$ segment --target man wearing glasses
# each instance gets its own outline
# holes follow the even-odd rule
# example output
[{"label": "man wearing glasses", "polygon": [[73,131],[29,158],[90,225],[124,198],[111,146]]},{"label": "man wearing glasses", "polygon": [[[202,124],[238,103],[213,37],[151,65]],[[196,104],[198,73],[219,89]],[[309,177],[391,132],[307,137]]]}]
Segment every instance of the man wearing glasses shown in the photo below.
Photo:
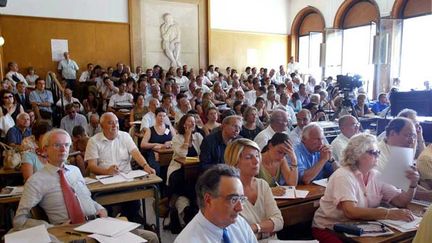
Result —
[{"label": "man wearing glasses", "polygon": [[310,111],[306,109],[302,109],[296,114],[297,126],[289,133],[289,137],[293,145],[294,146],[295,146],[301,143],[301,136],[303,128],[311,122],[312,116],[312,115]]},{"label": "man wearing glasses", "polygon": [[346,147],[350,138],[356,134],[359,133],[360,124],[356,118],[354,116],[350,115],[346,115],[341,117],[340,117],[338,121],[339,127],[341,133],[332,141],[331,145],[333,158],[337,161],[341,161],[342,157],[342,153],[343,151]]},{"label": "man wearing glasses", "polygon": [[200,211],[184,229],[175,240],[175,243],[188,242],[214,242],[233,243],[240,242],[244,243],[257,242],[256,238],[247,222],[239,215],[243,208],[243,204],[246,200],[244,194],[239,172],[237,169],[224,164],[220,164],[210,168],[201,175],[197,182],[196,187],[197,198]]},{"label": "man wearing glasses", "polygon": [[260,148],[261,150],[267,145],[268,141],[272,138],[275,133],[287,133],[287,131],[289,131],[290,124],[288,114],[286,111],[279,109],[275,109],[272,113],[270,119],[270,123],[267,127],[267,128],[262,131],[255,137],[254,142],[256,142]]}]

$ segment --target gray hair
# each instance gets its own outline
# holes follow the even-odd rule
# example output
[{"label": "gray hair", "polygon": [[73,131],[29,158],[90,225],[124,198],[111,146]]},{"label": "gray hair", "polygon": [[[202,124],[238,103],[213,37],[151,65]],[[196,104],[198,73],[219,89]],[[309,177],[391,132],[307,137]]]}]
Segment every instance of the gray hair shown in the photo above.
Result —
[{"label": "gray hair", "polygon": [[207,170],[198,178],[195,189],[197,196],[197,202],[200,209],[204,208],[205,204],[204,199],[205,194],[208,193],[214,197],[219,196],[219,187],[220,181],[222,176],[233,177],[240,179],[240,175],[239,170],[231,166],[224,164],[218,164],[213,166]]},{"label": "gray hair", "polygon": [[57,129],[53,129],[44,134],[44,136],[42,142],[42,146],[43,148],[48,146],[52,136],[55,134],[62,134],[68,137],[69,143],[73,142],[72,141],[70,135],[66,131],[62,129],[56,128]]},{"label": "gray hair", "polygon": [[118,117],[112,112],[105,112],[100,118],[100,124],[102,124],[105,120],[107,117],[113,115],[111,116]]},{"label": "gray hair", "polygon": [[290,122],[290,118],[287,112],[281,109],[278,108],[276,109],[271,113],[270,120],[270,124],[275,122],[279,122],[277,121],[281,118],[285,118],[282,116],[285,116],[286,117],[288,122]]},{"label": "gray hair", "polygon": [[29,114],[25,112],[21,112],[23,113],[19,113],[16,118],[18,120],[22,118],[26,115],[29,116]]},{"label": "gray hair", "polygon": [[316,129],[320,130],[322,134],[323,133],[324,133],[323,129],[317,124],[319,123],[313,122],[310,123],[304,127],[303,126],[302,135],[302,139],[304,138],[308,138],[311,130]]},{"label": "gray hair", "polygon": [[243,117],[242,117],[238,115],[232,115],[225,117],[222,121],[222,123],[223,125],[230,124],[232,120],[239,120],[241,122],[243,121]]},{"label": "gray hair", "polygon": [[415,110],[406,108],[402,110],[397,114],[397,117],[403,117],[408,118],[415,117],[417,116],[417,112]]},{"label": "gray hair", "polygon": [[345,125],[345,124],[348,120],[350,118],[355,118],[353,119],[357,120],[354,116],[350,115],[345,115],[341,117],[340,117],[338,121],[339,128],[340,128]]},{"label": "gray hair", "polygon": [[371,149],[373,145],[377,143],[377,140],[375,136],[367,133],[361,133],[353,136],[349,141],[347,146],[343,152],[342,156],[341,165],[344,166],[348,166],[354,171],[358,169],[358,161],[361,155],[365,153],[370,149]]}]

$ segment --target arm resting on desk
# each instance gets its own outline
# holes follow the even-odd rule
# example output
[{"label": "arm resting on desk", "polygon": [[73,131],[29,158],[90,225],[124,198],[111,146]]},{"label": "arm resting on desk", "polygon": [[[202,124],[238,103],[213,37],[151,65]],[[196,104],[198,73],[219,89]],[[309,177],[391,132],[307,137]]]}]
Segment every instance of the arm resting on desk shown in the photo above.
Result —
[{"label": "arm resting on desk", "polygon": [[155,174],[155,170],[152,168],[150,166],[142,155],[138,149],[139,148],[135,148],[135,149],[131,151],[131,154],[134,160],[142,167],[143,167],[144,171],[145,171],[150,174]]}]

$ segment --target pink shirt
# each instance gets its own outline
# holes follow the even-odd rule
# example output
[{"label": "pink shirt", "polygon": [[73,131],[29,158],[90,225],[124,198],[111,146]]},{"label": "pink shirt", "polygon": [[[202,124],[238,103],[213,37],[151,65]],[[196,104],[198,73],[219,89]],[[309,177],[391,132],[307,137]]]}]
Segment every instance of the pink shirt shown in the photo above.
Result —
[{"label": "pink shirt", "polygon": [[343,212],[339,207],[339,202],[349,201],[356,202],[358,207],[367,208],[375,208],[379,206],[382,201],[389,202],[396,196],[402,192],[395,187],[382,182],[377,179],[379,172],[375,170],[370,171],[366,187],[363,182],[363,174],[357,170],[353,172],[349,167],[341,167],[331,176],[324,194],[320,201],[320,206],[315,213],[312,226],[323,229],[325,228],[332,229],[334,224],[349,221],[345,216]]}]

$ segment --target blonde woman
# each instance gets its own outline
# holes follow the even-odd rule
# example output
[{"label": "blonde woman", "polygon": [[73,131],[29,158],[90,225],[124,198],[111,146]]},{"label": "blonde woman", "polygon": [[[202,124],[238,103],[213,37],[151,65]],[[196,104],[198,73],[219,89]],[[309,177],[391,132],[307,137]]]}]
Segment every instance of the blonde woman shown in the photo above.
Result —
[{"label": "blonde woman", "polygon": [[241,138],[234,141],[228,145],[225,151],[224,156],[225,163],[238,168],[240,172],[240,177],[244,190],[244,194],[247,198],[247,200],[243,207],[243,211],[240,213],[247,221],[260,242],[267,242],[271,239],[277,239],[276,232],[283,228],[283,218],[274,198],[270,188],[268,184],[265,180],[254,177],[258,174],[260,165],[261,157],[260,150],[257,144],[251,140],[242,138]]}]

